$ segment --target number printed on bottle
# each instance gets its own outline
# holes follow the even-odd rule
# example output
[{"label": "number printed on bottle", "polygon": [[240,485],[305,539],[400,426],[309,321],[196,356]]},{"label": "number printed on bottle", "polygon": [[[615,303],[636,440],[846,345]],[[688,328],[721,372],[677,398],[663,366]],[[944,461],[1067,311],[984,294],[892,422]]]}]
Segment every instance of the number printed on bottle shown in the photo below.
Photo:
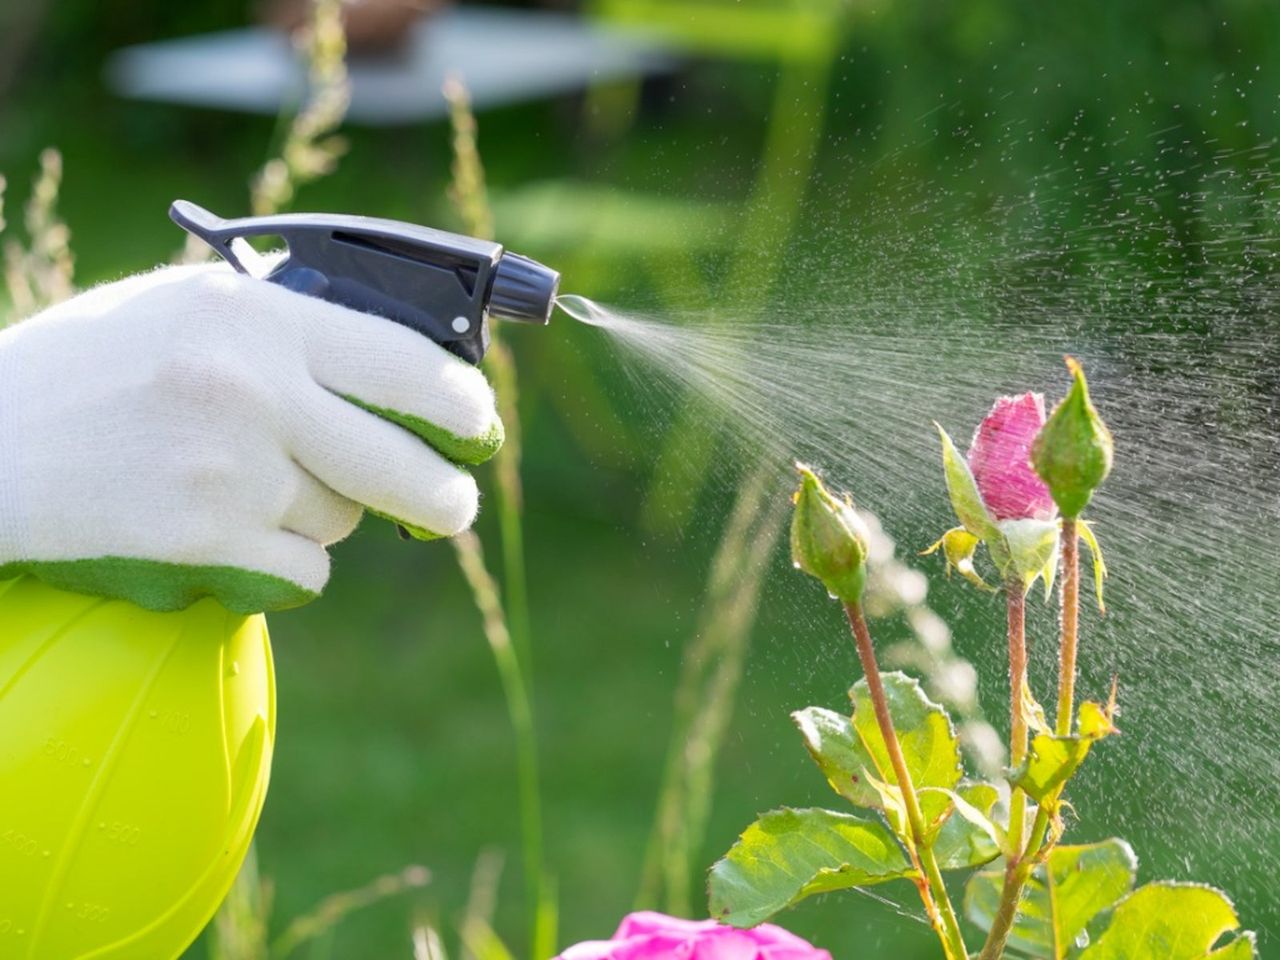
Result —
[{"label": "number printed on bottle", "polygon": [[190,713],[179,710],[166,710],[159,713],[157,718],[165,730],[179,736],[183,736],[190,732],[192,724]]},{"label": "number printed on bottle", "polygon": [[16,830],[10,829],[0,832],[0,845],[11,849],[24,856],[34,856],[38,848],[37,841]]},{"label": "number printed on bottle", "polygon": [[42,752],[44,756],[53,760],[57,763],[88,766],[90,761],[76,746],[56,737],[50,737],[46,739]]},{"label": "number printed on bottle", "polygon": [[125,846],[135,846],[140,842],[142,832],[140,827],[120,821],[110,821],[101,823],[99,828],[108,841]]},{"label": "number printed on bottle", "polygon": [[66,907],[76,919],[90,923],[105,923],[110,915],[110,908],[103,905],[85,901],[79,903],[69,902]]}]

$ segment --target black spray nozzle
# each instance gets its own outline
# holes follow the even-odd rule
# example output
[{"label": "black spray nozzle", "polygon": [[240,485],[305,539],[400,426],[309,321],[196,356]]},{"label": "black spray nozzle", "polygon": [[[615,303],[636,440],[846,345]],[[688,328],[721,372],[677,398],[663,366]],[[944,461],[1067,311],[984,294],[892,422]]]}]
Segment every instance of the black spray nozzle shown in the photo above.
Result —
[{"label": "black spray nozzle", "polygon": [[517,254],[505,253],[499,262],[489,304],[490,313],[494,318],[546,325],[555,303],[559,280],[559,274],[532,260]]},{"label": "black spray nozzle", "polygon": [[253,251],[242,245],[244,237],[279,236],[288,250],[264,278],[293,290],[399,322],[423,334],[472,364],[480,362],[489,344],[487,317],[546,324],[553,308],[559,279],[558,272],[527,258],[507,252],[499,244],[402,222],[357,216],[325,214],[292,214],[225,220],[188,201],[178,200],[169,208],[172,220],[207,243],[239,272],[250,273],[245,261]]}]

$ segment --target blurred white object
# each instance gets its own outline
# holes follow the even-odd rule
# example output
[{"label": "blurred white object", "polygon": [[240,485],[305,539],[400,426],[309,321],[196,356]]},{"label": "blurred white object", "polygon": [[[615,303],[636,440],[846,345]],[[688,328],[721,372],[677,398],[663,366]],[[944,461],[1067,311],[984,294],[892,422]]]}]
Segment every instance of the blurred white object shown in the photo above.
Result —
[{"label": "blurred white object", "polygon": [[[348,120],[373,125],[405,124],[446,115],[447,105],[440,91],[447,75],[461,76],[477,109],[530,100],[582,89],[601,81],[663,72],[672,68],[676,60],[661,43],[649,35],[564,14],[502,8],[454,7],[415,24],[403,50],[382,58],[354,58],[348,63],[353,95]],[[111,56],[106,69],[108,83],[117,94],[132,98],[274,115],[300,101],[305,92],[306,70],[286,34],[267,28],[249,28],[157,42],[123,49]]]}]

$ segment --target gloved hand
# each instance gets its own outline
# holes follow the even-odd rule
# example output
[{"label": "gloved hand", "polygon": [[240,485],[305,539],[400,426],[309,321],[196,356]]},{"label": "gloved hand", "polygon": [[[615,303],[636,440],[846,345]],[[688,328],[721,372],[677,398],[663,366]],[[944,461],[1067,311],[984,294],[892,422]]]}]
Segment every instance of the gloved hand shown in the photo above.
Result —
[{"label": "gloved hand", "polygon": [[491,390],[480,372],[424,337],[398,324],[295,293],[219,266],[171,267],[101,286],[0,333],[0,579],[27,572],[63,589],[130,600],[151,609],[171,611],[210,595],[237,613],[293,607],[317,596],[330,575],[326,546],[348,536],[366,509],[400,523],[421,539],[455,534],[471,524],[479,503],[475,481],[456,463],[477,464],[495,453],[503,440]]}]

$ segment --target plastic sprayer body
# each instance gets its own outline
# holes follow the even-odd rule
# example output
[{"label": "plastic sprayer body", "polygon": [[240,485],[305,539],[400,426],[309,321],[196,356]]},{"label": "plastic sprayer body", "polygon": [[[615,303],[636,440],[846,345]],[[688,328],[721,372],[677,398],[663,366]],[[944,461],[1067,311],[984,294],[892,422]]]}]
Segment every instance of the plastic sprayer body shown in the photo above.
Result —
[{"label": "plastic sprayer body", "polygon": [[179,613],[153,613],[126,603],[65,593],[26,577],[0,583],[0,957],[10,960],[170,960],[180,955],[212,917],[243,862],[266,795],[275,734],[275,694],[272,659],[264,618],[232,615],[209,599]]},{"label": "plastic sprayer body", "polygon": [[[265,799],[274,744],[276,694],[265,618],[233,615],[209,599],[176,613],[152,613],[126,603],[66,593],[27,577],[0,582],[0,960],[174,960],[210,921],[244,860]],[[395,221],[311,213],[227,220],[180,200],[169,211],[173,219],[245,273],[243,237],[278,235],[288,248],[265,280],[409,326],[471,363],[479,363],[488,345],[489,317],[546,324],[554,303],[558,273],[491,243]]]},{"label": "plastic sprayer body", "polygon": [[240,272],[249,272],[241,242],[248,237],[280,237],[288,251],[265,278],[295,291],[387,318],[418,331],[470,363],[479,363],[488,347],[488,317],[546,325],[553,308],[560,274],[530,259],[505,251],[500,244],[402,222],[350,215],[303,213],[225,220],[188,201],[178,200],[169,209],[173,221],[203,240]]}]

